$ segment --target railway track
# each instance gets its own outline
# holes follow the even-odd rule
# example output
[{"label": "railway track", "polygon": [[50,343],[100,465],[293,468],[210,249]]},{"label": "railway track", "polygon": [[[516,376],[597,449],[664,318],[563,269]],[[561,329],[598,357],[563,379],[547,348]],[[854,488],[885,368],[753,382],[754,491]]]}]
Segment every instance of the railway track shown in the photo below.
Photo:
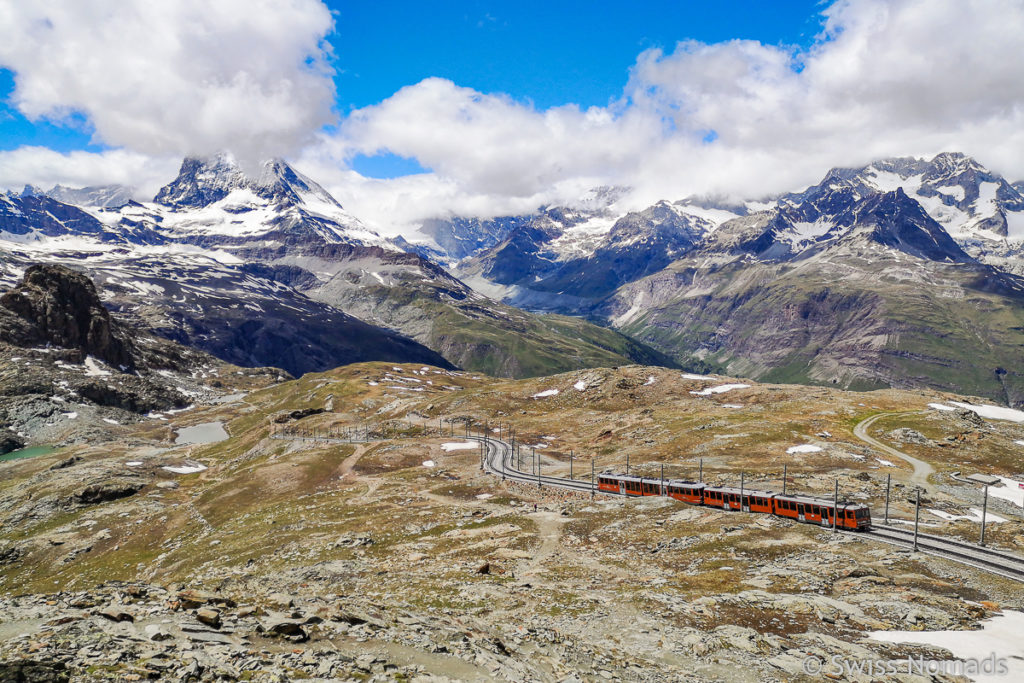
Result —
[{"label": "railway track", "polygon": [[[1024,582],[1024,557],[974,545],[954,539],[919,533],[917,539],[918,551],[946,559],[1007,578]],[[483,463],[485,470],[504,479],[542,486],[548,486],[596,494],[596,490],[591,482],[586,480],[573,480],[521,471],[512,466],[512,445],[500,440],[473,436],[468,438],[486,442]],[[873,525],[869,531],[843,531],[898,546],[914,548],[913,531],[882,525]],[[621,495],[601,490],[601,495]]]}]

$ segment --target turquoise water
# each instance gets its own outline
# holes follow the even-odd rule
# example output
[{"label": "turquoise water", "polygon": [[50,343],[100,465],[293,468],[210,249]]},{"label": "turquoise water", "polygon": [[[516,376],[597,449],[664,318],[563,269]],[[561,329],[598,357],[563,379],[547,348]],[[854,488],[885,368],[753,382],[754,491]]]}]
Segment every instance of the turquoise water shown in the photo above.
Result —
[{"label": "turquoise water", "polygon": [[0,461],[8,461],[28,458],[41,455],[45,455],[54,452],[56,449],[50,446],[33,446],[8,453],[0,456]]}]

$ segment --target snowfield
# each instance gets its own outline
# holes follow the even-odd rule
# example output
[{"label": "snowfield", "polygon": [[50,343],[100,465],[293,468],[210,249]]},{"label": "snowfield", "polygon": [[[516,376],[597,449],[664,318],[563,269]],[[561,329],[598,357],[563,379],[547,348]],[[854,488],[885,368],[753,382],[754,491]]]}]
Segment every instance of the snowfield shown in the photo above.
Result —
[{"label": "snowfield", "polygon": [[937,646],[948,650],[958,659],[973,659],[981,661],[993,654],[1005,661],[1009,671],[1002,675],[974,674],[969,678],[976,681],[1024,681],[1024,612],[1007,610],[982,623],[982,629],[974,631],[959,630],[955,631],[876,631],[869,634],[870,638],[878,641],[896,643],[912,643]]},{"label": "snowfield", "polygon": [[791,447],[786,450],[787,454],[806,453],[819,452],[823,450],[821,447],[809,444],[805,444]]},{"label": "snowfield", "polygon": [[[969,521],[980,522],[982,518],[982,510],[973,507],[969,509],[970,515],[957,515],[934,509],[927,509],[930,513],[943,519],[950,521],[967,520]],[[1007,521],[1007,519],[986,511],[985,518],[987,523],[1002,523]]]},{"label": "snowfield", "polygon": [[534,399],[557,395],[560,391],[557,389],[551,389],[543,391],[537,393],[532,396]]},{"label": "snowfield", "polygon": [[928,407],[939,411],[952,412],[959,408],[973,411],[983,418],[995,420],[1001,420],[1024,423],[1024,411],[1001,406],[991,405],[972,404],[954,401],[949,401],[949,405],[937,403],[929,403]]},{"label": "snowfield", "polygon": [[442,450],[446,452],[458,450],[470,450],[479,448],[479,445],[475,442],[469,441],[471,442],[448,442],[441,445]]},{"label": "snowfield", "polygon": [[690,391],[691,394],[699,396],[706,396],[723,393],[737,389],[749,388],[751,386],[747,384],[725,384],[704,389],[700,391]]},{"label": "snowfield", "polygon": [[988,486],[988,492],[990,496],[1007,501],[1018,507],[1024,508],[1024,483],[1003,476],[995,475],[1000,479],[1004,486],[1000,487]]},{"label": "snowfield", "polygon": [[982,418],[1004,420],[1016,422],[1024,422],[1024,411],[999,406],[989,405],[979,405],[950,401],[951,405],[971,410],[979,414]]},{"label": "snowfield", "polygon": [[587,388],[587,384],[582,380],[576,382],[573,386],[574,389],[581,392],[585,391]]},{"label": "snowfield", "polygon": [[162,469],[177,474],[189,474],[201,472],[208,468],[204,465],[197,463],[192,465],[172,466],[163,466]]}]

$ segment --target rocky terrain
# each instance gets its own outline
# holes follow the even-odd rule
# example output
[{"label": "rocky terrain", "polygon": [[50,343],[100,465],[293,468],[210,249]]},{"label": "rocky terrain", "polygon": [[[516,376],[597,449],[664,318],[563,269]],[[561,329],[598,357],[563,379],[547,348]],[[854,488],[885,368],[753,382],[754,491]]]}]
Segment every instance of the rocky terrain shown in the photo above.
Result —
[{"label": "rocky terrain", "polygon": [[196,402],[285,379],[283,371],[261,368],[244,372],[207,355],[135,329],[114,318],[100,300],[94,284],[84,274],[58,265],[34,265],[27,270],[21,283],[0,297],[0,455],[39,443],[51,444],[93,439],[123,423],[140,420],[142,415],[158,411],[187,409]]},{"label": "rocky terrain", "polygon": [[[896,659],[910,654],[949,658],[935,647],[887,644],[869,637],[873,631],[966,629],[1003,610],[1024,608],[1019,585],[945,560],[778,518],[693,507],[663,499],[624,500],[511,484],[481,471],[476,443],[461,448],[466,430],[516,436],[527,470],[535,452],[545,473],[589,479],[591,468],[643,472],[711,481],[777,489],[786,465],[791,490],[828,493],[837,477],[843,498],[867,502],[879,518],[887,474],[894,480],[890,517],[911,520],[916,467],[856,435],[867,424],[865,436],[927,465],[924,522],[929,532],[976,539],[969,509],[980,504],[980,490],[953,475],[976,471],[1019,479],[1024,423],[975,399],[942,393],[888,390],[865,393],[770,384],[638,366],[578,371],[541,379],[508,381],[423,365],[357,364],[271,386],[239,398],[124,427],[118,438],[0,464],[0,669],[8,678],[44,680],[445,680],[801,680],[806,656]],[[1012,553],[1024,550],[1024,515],[1013,500],[989,496],[989,543]],[[224,425],[220,440],[180,442],[185,429],[206,424]],[[843,680],[870,680],[854,672]]]}]

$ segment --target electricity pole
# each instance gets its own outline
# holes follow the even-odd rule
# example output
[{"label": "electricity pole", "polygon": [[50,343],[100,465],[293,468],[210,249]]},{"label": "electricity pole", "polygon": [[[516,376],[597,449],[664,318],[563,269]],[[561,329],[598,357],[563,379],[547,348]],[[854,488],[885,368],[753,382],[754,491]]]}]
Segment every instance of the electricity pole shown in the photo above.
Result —
[{"label": "electricity pole", "polygon": [[918,533],[919,523],[920,501],[920,487],[918,487],[916,491],[916,498],[915,521],[914,527],[913,548],[915,552],[918,550]]},{"label": "electricity pole", "polygon": [[886,495],[885,504],[884,523],[887,525],[889,521],[889,511],[890,495],[891,473],[887,474],[887,478]]},{"label": "electricity pole", "polygon": [[985,526],[987,509],[988,487],[987,483],[984,487],[984,497],[982,514],[981,519],[981,528],[980,545],[985,546]]}]

